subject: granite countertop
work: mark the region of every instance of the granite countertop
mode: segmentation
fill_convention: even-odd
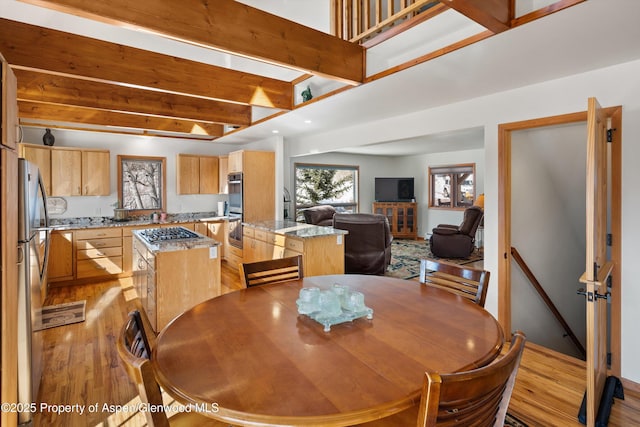
[[[132,232],[138,239],[142,243],[147,247],[147,249],[153,253],[166,252],[203,248],[213,248],[221,245],[219,242],[215,240],[196,232],[189,230],[198,235],[198,237],[185,239],[173,240],[151,243],[147,242],[146,239],[142,238],[139,233],[144,230],[133,230]],[[149,227],[149,229],[158,228],[156,227]]]
[[[111,217],[85,217],[63,218],[50,218],[50,222],[49,226],[56,230],[82,229],[112,227],[139,226],[152,226],[149,228],[160,225],[175,224],[195,222],[211,222],[228,220],[228,216],[217,216],[215,212],[201,212],[199,213],[191,213],[169,214],[166,220],[153,221],[148,215],[133,217],[126,221],[116,221]]]
[[[287,220],[274,220],[272,221],[267,221],[248,223],[242,223],[244,225],[287,236],[291,236],[301,238],[310,238],[337,235],[345,235],[349,232],[345,230],[336,229],[332,227],[319,226]]]

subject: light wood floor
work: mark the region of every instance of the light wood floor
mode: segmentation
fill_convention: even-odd
[[[88,426],[143,425],[143,421],[128,414],[112,412],[105,404],[131,406],[138,394],[120,364],[115,346],[116,338],[129,310],[133,307],[130,279],[88,285],[53,288],[47,298],[46,305],[87,299],[86,322],[44,330],[45,362],[38,403],[53,405],[86,405],[83,415],[76,408],[68,407],[69,413],[56,414],[53,409],[35,415],[35,426]],[[525,350],[510,407],[510,412],[530,426],[580,426],[577,415],[585,388],[585,371],[584,362],[529,343]],[[627,426],[640,425],[640,392],[625,388],[625,400],[615,399],[608,426]],[[230,269],[223,263],[222,273],[223,293],[240,288],[237,271]],[[89,412],[89,405],[97,405],[97,410]]]

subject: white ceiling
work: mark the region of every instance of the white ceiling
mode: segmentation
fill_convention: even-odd
[[[589,0],[572,7],[419,65],[304,106],[272,119],[217,139],[214,143],[238,145],[272,137],[275,129],[286,139],[347,127],[414,112],[625,62],[640,58],[640,26],[637,21],[640,16],[640,0]],[[0,16],[11,19],[84,35],[140,48],[291,81],[299,76],[298,72],[161,38],[150,34],[119,28],[25,4],[15,0],[0,0]],[[382,155],[415,155],[417,146],[421,152],[451,150],[453,141],[463,141],[459,149],[478,148],[483,146],[482,129],[473,129],[444,135],[428,135],[416,140],[392,141],[350,150],[346,147],[340,151]],[[304,14],[313,5],[326,7],[326,3],[315,0],[296,0],[304,3],[304,7],[282,0],[288,6],[289,18],[302,22]],[[319,29],[328,24],[326,14],[317,14],[320,23],[301,22]],[[253,0],[242,0],[257,7],[263,2]],[[416,35],[426,40],[424,33],[417,31]],[[415,46],[416,42],[407,40],[407,46]]]

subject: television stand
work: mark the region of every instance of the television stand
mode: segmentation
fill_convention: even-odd
[[[404,238],[417,239],[417,203],[413,202],[373,202],[373,214],[381,214],[386,216],[390,225],[391,231],[394,238]]]

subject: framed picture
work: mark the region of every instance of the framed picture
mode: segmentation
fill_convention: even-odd
[[[130,211],[134,214],[143,214],[166,211],[166,157],[147,157],[118,155],[118,207]]]

